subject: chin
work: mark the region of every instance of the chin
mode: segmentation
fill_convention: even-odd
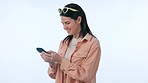
[[[71,35],[73,34],[69,34],[67,35]]]
[[[68,33],[68,35],[73,35],[70,33]]]

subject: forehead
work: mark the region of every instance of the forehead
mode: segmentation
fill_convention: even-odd
[[[70,21],[70,22],[75,20],[69,17],[61,16],[61,22],[65,22]]]

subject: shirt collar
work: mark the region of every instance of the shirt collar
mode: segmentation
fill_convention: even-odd
[[[80,42],[82,42],[86,40],[86,41],[90,41],[92,38],[92,37],[88,32]]]

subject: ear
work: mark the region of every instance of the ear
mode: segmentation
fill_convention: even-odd
[[[81,23],[82,19],[82,17],[80,16],[78,16],[77,21],[79,23]]]

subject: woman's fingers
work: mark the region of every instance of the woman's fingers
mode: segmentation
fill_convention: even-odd
[[[59,63],[61,63],[62,57],[60,56],[54,51],[49,50],[48,53],[42,52],[41,55],[45,62]]]
[[[44,52],[43,52],[40,54],[41,56],[45,62],[53,62],[53,59],[51,54],[48,54]]]

